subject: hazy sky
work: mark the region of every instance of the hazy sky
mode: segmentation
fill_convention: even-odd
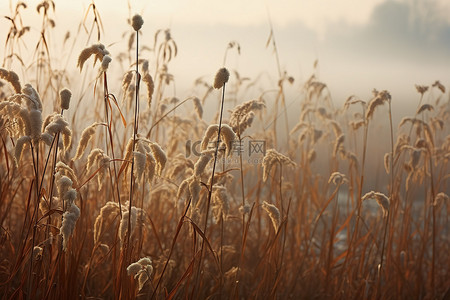
[[[182,97],[198,76],[213,76],[221,66],[227,43],[235,39],[241,46],[241,54],[237,55],[235,51],[230,51],[227,61],[227,67],[238,70],[242,76],[254,77],[262,73],[267,74],[276,82],[277,72],[275,60],[271,47],[265,47],[270,30],[269,23],[269,13],[274,29],[282,68],[295,78],[297,87],[311,75],[313,62],[318,58],[320,79],[327,83],[336,101],[343,101],[347,96],[355,94],[363,98],[370,97],[372,88],[389,90],[395,99],[417,102],[414,84],[430,84],[438,79],[448,87],[450,80],[450,1],[444,0],[268,0],[230,0],[226,1],[206,0],[130,0],[131,12],[126,0],[95,0],[105,26],[102,42],[108,46],[114,57],[114,51],[122,51],[126,44],[122,34],[129,29],[126,20],[130,13],[141,13],[144,18],[142,42],[152,46],[154,32],[158,29],[171,27],[172,36],[178,45],[179,55],[168,67],[177,80],[177,93]],[[75,31],[90,1],[56,1],[56,24],[62,35],[66,30]],[[29,14],[28,20],[38,33],[40,24],[35,8],[38,1],[26,1],[30,6],[24,13]],[[9,24],[4,18],[0,23],[0,39],[4,41]],[[0,7],[1,14],[9,14],[8,0],[1,0]]]

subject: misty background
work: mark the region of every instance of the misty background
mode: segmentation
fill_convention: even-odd
[[[240,55],[233,48],[228,51],[226,67],[239,72],[240,76],[254,79],[261,75],[262,81],[276,88],[278,73],[272,45],[266,46],[270,31],[271,22],[279,54],[281,69],[296,79],[291,91],[293,95],[314,72],[313,63],[318,60],[317,74],[319,80],[327,84],[334,102],[341,105],[351,94],[365,100],[370,100],[372,89],[387,90],[392,94],[394,111],[403,115],[415,113],[419,97],[414,84],[430,85],[439,79],[447,88],[450,80],[450,3],[445,0],[408,0],[328,1],[292,0],[242,1],[232,0],[227,2],[200,0],[189,1],[173,0],[140,1],[100,0],[95,2],[104,26],[101,42],[107,46],[113,58],[126,48],[128,38],[123,34],[132,32],[126,20],[135,13],[141,13],[145,21],[142,31],[141,43],[152,47],[154,33],[159,29],[170,28],[172,37],[178,46],[178,56],[169,63],[169,72],[175,76],[176,85],[173,93],[180,98],[190,96],[195,79],[203,76],[212,82],[215,73],[222,65],[225,51],[230,40],[240,44]],[[50,49],[59,49],[64,35],[69,30],[74,37],[91,1],[56,1],[56,13],[50,16],[55,20],[56,26],[51,34]],[[24,24],[31,26],[30,45],[24,45],[21,50],[32,52],[39,36],[41,17],[36,12],[37,1],[29,1],[27,9],[23,10]],[[79,50],[87,46],[82,37],[74,52],[55,50],[55,56],[72,57],[68,67],[75,69]],[[10,23],[4,17],[1,22],[0,40],[5,42]],[[10,7],[15,7],[15,1],[1,1],[0,8],[3,15],[10,15]],[[92,22],[93,16],[89,13],[86,18],[87,30]],[[297,99],[293,96],[287,99],[287,104],[294,105]],[[32,64],[32,55],[28,55],[29,59],[25,64]],[[117,74],[118,80],[123,74]]]

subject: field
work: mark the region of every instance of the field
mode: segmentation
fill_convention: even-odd
[[[386,90],[373,90],[373,97],[365,100],[352,95],[342,104],[334,103],[329,89],[315,71],[305,82],[299,83],[279,66],[270,87],[258,78],[246,78],[226,65],[227,55],[240,52],[240,46],[235,40],[224,46],[224,62],[212,71],[218,73],[210,78],[200,77],[193,83],[192,94],[178,98],[174,91],[177,78],[169,72],[179,50],[168,28],[156,31],[152,40],[141,41],[140,33],[148,21],[135,14],[124,31],[128,46],[120,53],[113,53],[103,44],[101,18],[95,4],[90,5],[77,30],[58,43],[70,54],[49,47],[57,8],[51,0],[32,8],[20,2],[8,18],[10,26],[4,46],[0,77],[0,294],[3,299],[384,299],[450,299],[450,228],[449,219],[450,99],[447,86],[438,81],[425,85],[417,84],[416,114],[395,119],[391,103],[397,100]],[[41,20],[40,32],[32,31],[21,16],[25,9],[34,10]],[[272,31],[266,44],[278,63],[276,37]],[[32,35],[36,44],[28,44],[32,57],[24,57],[24,40]],[[294,106],[286,106],[291,97],[297,99]]]

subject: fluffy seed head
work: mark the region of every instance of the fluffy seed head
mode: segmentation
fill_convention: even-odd
[[[246,129],[251,126],[254,116],[254,111],[261,110],[266,107],[264,101],[260,100],[250,100],[239,105],[235,107],[231,113],[230,120],[230,125],[233,129],[233,130],[241,135],[244,131]]]
[[[146,73],[143,77],[142,81],[144,82],[147,88],[147,101],[149,109],[151,108],[152,97],[154,90],[154,82],[152,76],[148,73]]]
[[[138,14],[137,14],[132,17],[132,26],[135,31],[139,31],[141,28],[144,22],[142,17]]]
[[[105,55],[102,60],[101,66],[101,70],[104,72],[106,72],[108,70],[110,62],[112,61],[112,59],[109,55]]]
[[[24,101],[25,99],[28,110],[37,110],[42,111],[42,103],[40,97],[38,93],[30,84],[26,84],[22,90],[23,95],[21,95]]]
[[[66,249],[69,237],[71,236],[75,228],[76,223],[80,215],[80,210],[73,202],[68,208],[66,212],[64,212],[63,216],[63,220],[60,229],[60,234],[62,235],[63,239],[63,250],[65,251]]]
[[[368,107],[366,113],[366,120],[370,119],[373,115],[376,107],[385,103],[386,102],[390,102],[391,100],[391,96],[388,91],[384,90],[380,92],[374,90],[374,98],[369,102]]]
[[[39,139],[41,135],[41,130],[43,121],[42,118],[42,112],[38,110],[32,110],[29,112],[30,118],[30,136],[35,144]]]
[[[60,98],[61,109],[66,110],[68,110],[69,109],[70,101],[72,94],[72,93],[69,89],[65,88],[59,92]]]
[[[212,156],[211,152],[204,152],[197,161],[194,166],[194,175],[199,178],[201,177],[201,176],[204,172],[205,168],[208,163],[212,158]]]
[[[135,151],[134,153],[133,151],[134,157],[134,162],[135,168],[134,170],[135,174],[134,174],[138,182],[141,182],[143,178],[144,170],[145,172],[146,160],[146,155],[140,152]]]
[[[86,60],[90,58],[90,56],[94,55],[94,66],[98,59],[98,61],[103,61],[104,56],[109,54],[104,45],[100,44],[95,44],[87,48],[83,49],[79,56],[77,65],[80,69],[80,71],[81,71]]]
[[[277,163],[289,165],[296,166],[296,163],[294,162],[288,157],[278,152],[274,149],[269,149],[263,159],[263,181],[266,181],[268,177],[270,171],[274,164]]]
[[[22,136],[16,141],[15,152],[15,161],[17,166],[19,161],[22,155],[23,150],[25,145],[31,142],[31,138],[28,136]]]
[[[77,186],[78,184],[77,179],[77,175],[76,177],[75,173],[71,167],[60,161],[56,164],[55,168],[56,172],[57,172],[68,177],[72,180],[74,185]]]
[[[202,118],[203,113],[203,109],[200,99],[198,97],[194,97],[193,101],[194,105],[194,109],[200,119]]]
[[[89,142],[92,138],[95,133],[95,127],[104,123],[100,123],[96,122],[91,125],[83,130],[80,140],[80,141],[77,148],[75,157],[72,159],[75,160],[81,158]]]
[[[226,155],[232,154],[231,153],[233,143],[236,139],[237,138],[235,133],[232,128],[228,125],[227,124],[223,124],[221,128],[220,135],[225,145],[226,149]],[[217,138],[217,134],[220,127],[216,124],[211,124],[207,129],[204,135],[202,140],[201,147],[202,151],[209,149],[212,147],[208,147],[209,143],[212,138]]]
[[[18,75],[15,72],[6,70],[2,68],[0,68],[0,78],[5,80],[9,82],[17,94],[20,93],[21,89],[21,86]]]
[[[382,193],[372,191],[367,193],[362,197],[362,201],[369,199],[375,199],[381,208],[383,212],[383,217],[385,217],[388,215],[389,211],[390,203],[390,199]]]
[[[213,86],[217,89],[223,88],[221,87],[225,85],[224,84],[228,82],[230,74],[229,71],[225,68],[221,68],[216,74]]]
[[[272,223],[276,233],[281,223],[281,218],[280,213],[278,209],[275,205],[270,204],[267,202],[265,200],[262,204],[262,208],[267,212],[272,222]]]
[[[128,220],[130,217],[131,224],[130,231],[132,236],[137,226],[142,226],[143,222],[144,215],[144,211],[140,208],[137,208],[133,206],[131,208],[131,214],[130,216],[130,211],[126,210],[126,211],[122,213],[122,218],[120,222],[119,229],[119,236],[121,243],[122,247],[123,246],[125,241],[126,235],[128,231]],[[127,209],[127,203],[124,203],[126,204],[122,206],[123,209]]]
[[[213,187],[213,188],[212,198],[213,204],[212,210],[214,218],[217,224],[220,220],[222,216],[225,220],[227,218],[229,211],[229,201],[227,193],[227,189],[223,186],[219,186],[217,185]]]
[[[133,276],[137,274],[141,269],[142,271],[142,265],[137,262],[130,264],[127,268],[127,273],[129,276]]]
[[[46,132],[54,136],[56,133],[60,133],[62,135],[63,139],[64,149],[66,150],[70,148],[71,147],[72,139],[72,132],[69,128],[69,124],[68,123],[63,116],[58,114],[54,116],[52,121],[51,122],[51,123],[46,126],[45,131]]]
[[[333,183],[333,184],[338,185],[340,185],[346,182],[347,182],[346,176],[343,174],[339,172],[333,172],[330,176],[328,183],[334,182]]]
[[[151,151],[153,156],[155,160],[157,165],[156,168],[156,174],[161,175],[167,161],[167,157],[165,153],[162,149],[159,144],[155,143],[151,143],[150,146]]]

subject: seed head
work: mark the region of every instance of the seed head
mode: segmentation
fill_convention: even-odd
[[[276,233],[281,223],[281,219],[280,212],[276,206],[268,203],[265,200],[262,204],[262,208],[267,212],[273,224],[275,231]]]
[[[221,68],[216,74],[214,82],[214,88],[219,89],[223,87],[226,82],[228,82],[229,77],[230,75],[229,71],[225,68]]]
[[[142,18],[139,14],[137,14],[133,16],[132,21],[132,26],[135,31],[139,31],[141,28],[144,22]]]
[[[69,109],[70,101],[72,94],[70,90],[66,88],[65,88],[59,92],[60,98],[61,109],[66,110],[68,110]]]

